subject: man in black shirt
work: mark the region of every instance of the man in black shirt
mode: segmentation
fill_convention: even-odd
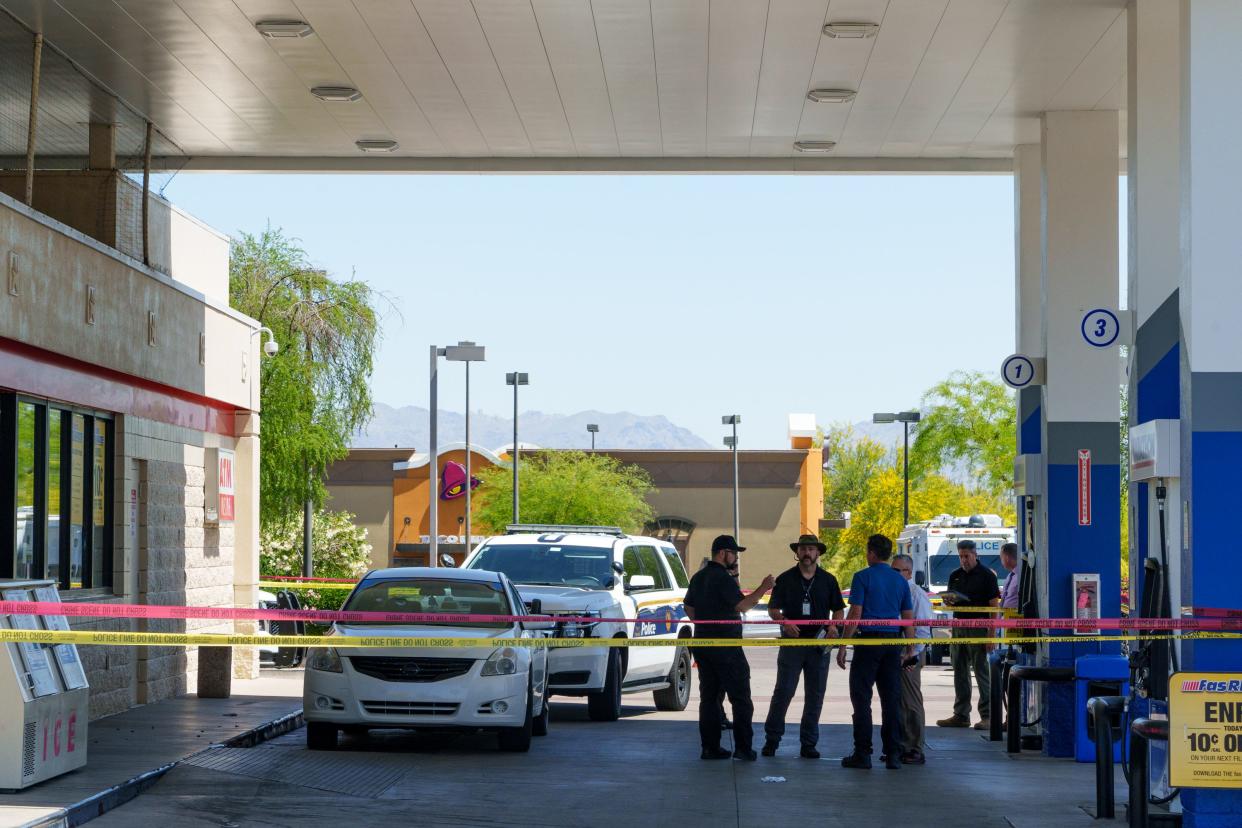
[[[751,761],[757,758],[752,746],[753,734],[752,728],[753,706],[750,695],[750,667],[741,647],[694,647],[693,653],[699,668],[700,703],[699,708],[699,726],[702,748],[701,759],[726,759],[730,757]],[[695,625],[695,638],[742,638],[741,614],[754,607],[773,586],[773,578],[769,573],[758,588],[745,597],[728,570],[738,561],[738,554],[743,550],[732,536],[720,535],[712,543],[712,558],[690,581],[683,604],[690,619],[694,621],[730,621],[736,623]],[[734,753],[721,748],[721,708],[717,699],[722,688],[727,695],[733,710]]]
[[[940,727],[969,727],[971,706],[971,672],[973,671],[979,695],[978,709],[981,719],[973,726],[978,730],[987,730],[990,725],[990,676],[987,655],[996,646],[992,644],[955,644],[950,647],[954,678],[955,699],[953,716],[936,722]],[[959,541],[957,546],[961,566],[950,575],[944,601],[952,607],[998,607],[1000,600],[1000,593],[996,574],[988,567],[980,565],[977,558],[975,542],[968,538]],[[994,629],[953,627],[951,633],[953,638],[992,637]],[[988,618],[988,614],[976,612],[954,612],[955,618]]]
[[[785,729],[785,715],[798,686],[800,675],[804,681],[805,700],[799,733],[802,758],[818,759],[819,722],[830,662],[828,646],[791,646],[778,648],[777,678],[765,726],[764,756],[774,756]],[[844,615],[845,604],[836,578],[817,564],[826,547],[815,535],[806,534],[790,545],[799,563],[777,576],[767,609],[772,620],[842,619]],[[828,639],[839,637],[836,625],[781,624],[783,638]]]

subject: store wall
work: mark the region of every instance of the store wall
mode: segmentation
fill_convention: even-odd
[[[185,249],[167,259],[184,280],[146,268],[124,254],[0,194],[0,389],[113,415],[112,585],[99,588],[62,590],[62,600],[200,606],[254,606],[258,568],[257,416],[246,411],[257,406],[258,338],[250,335],[256,323],[227,307],[227,240],[196,223],[187,223],[179,237]],[[91,718],[196,690],[198,648],[82,646],[81,653],[91,687]],[[70,619],[74,629],[165,632],[252,632],[253,622]],[[237,450],[236,522],[208,523],[209,474],[219,449]],[[235,676],[257,676],[257,653],[252,649],[233,650]],[[165,222],[182,221],[187,217],[165,210]]]

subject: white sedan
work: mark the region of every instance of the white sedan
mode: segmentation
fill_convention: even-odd
[[[544,647],[508,646],[509,642],[542,637],[550,622],[481,620],[410,624],[402,623],[334,624],[328,639],[332,646],[312,649],[308,656],[304,685],[304,716],[307,723],[307,744],[310,749],[332,749],[342,729],[355,732],[373,728],[443,728],[495,730],[501,750],[528,751],[532,735],[546,735],[549,716],[546,694],[547,652]],[[496,572],[439,568],[397,568],[373,571],[361,579],[342,608],[359,611],[523,616],[528,612],[508,578]],[[488,638],[487,647],[381,648],[349,647],[349,639],[362,636]]]
[[[764,600],[742,615],[744,638],[779,638],[781,634],[779,625],[772,622],[768,612],[768,602]]]

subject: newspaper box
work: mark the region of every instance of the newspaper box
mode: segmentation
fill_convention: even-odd
[[[87,730],[89,711],[89,690],[84,670],[75,645],[70,643],[19,642],[6,642],[7,660],[0,656],[0,708],[6,712],[0,719],[0,789],[11,790],[21,789],[85,765],[87,758]],[[0,580],[0,598],[6,601],[61,602],[55,582],[47,580]],[[40,631],[70,630],[65,616],[4,613],[0,615],[0,629]]]

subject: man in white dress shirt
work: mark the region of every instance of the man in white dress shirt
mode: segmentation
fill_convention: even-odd
[[[902,730],[900,761],[904,764],[925,764],[925,746],[924,738],[925,720],[924,702],[921,687],[921,671],[926,644],[917,644],[915,650],[916,662],[902,670],[901,726]],[[911,594],[915,619],[929,619],[933,617],[932,607],[925,590],[912,580],[913,562],[911,556],[900,554],[893,557],[891,566],[906,578]],[[917,626],[914,638],[923,639],[930,637],[930,626]]]

